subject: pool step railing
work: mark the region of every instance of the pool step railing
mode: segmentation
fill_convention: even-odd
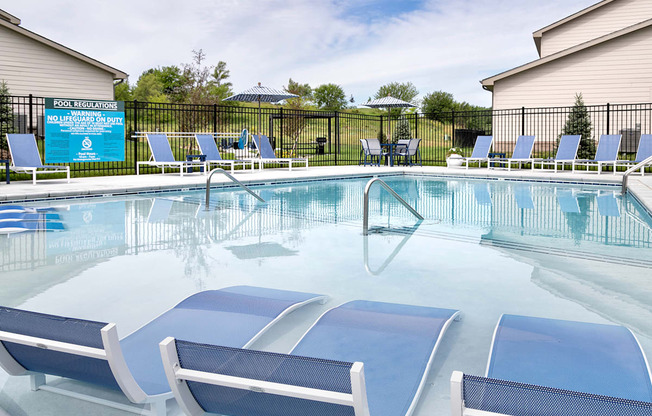
[[[629,175],[630,175],[635,171],[640,169],[644,169],[646,165],[651,164],[652,164],[652,156],[651,156],[640,162],[634,166],[626,170],[623,176],[622,183],[622,189],[621,191],[622,195],[625,195],[627,191],[627,184]]]
[[[248,187],[234,177],[223,169],[219,168],[215,168],[210,172],[206,182],[206,188],[205,205],[208,209],[210,201],[210,184],[212,176],[216,173],[221,173],[233,182],[253,196],[259,201],[264,203],[265,201],[264,199],[254,192]]]
[[[364,194],[363,228],[363,235],[368,235],[369,229],[368,225],[369,213],[369,192],[371,187],[374,183],[378,183],[384,188],[415,216],[421,221],[425,218],[421,215],[402,198],[385,182],[379,178],[374,178],[369,181],[365,187]]]

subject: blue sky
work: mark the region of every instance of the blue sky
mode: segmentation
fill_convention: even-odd
[[[479,80],[538,58],[532,38],[532,32],[593,4],[598,0],[321,0],[160,0],[156,1],[96,0],[0,0],[0,8],[20,18],[24,27],[130,74],[130,83],[135,83],[142,72],[152,67],[191,62],[193,49],[204,49],[209,64],[226,60],[235,92],[251,87],[259,81],[268,86],[279,88],[287,84],[289,78],[315,87],[324,83],[337,83],[360,104],[374,95],[379,87],[390,82],[412,82],[422,95],[440,90],[452,93],[456,99],[487,106],[491,105],[491,94],[480,87]]]

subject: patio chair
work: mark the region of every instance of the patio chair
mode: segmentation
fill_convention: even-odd
[[[553,165],[556,174],[559,164],[563,170],[565,164],[572,164],[576,159],[577,153],[581,139],[581,135],[562,135],[560,139],[555,158],[539,159],[541,158],[533,159],[532,165],[532,169],[534,169],[538,163],[542,169],[547,165]]]
[[[150,160],[137,162],[137,175],[139,175],[140,165],[147,165],[161,168],[162,172],[160,173],[165,173],[165,168],[168,167],[178,169],[180,176],[183,176],[184,170],[189,168],[198,167],[203,170],[205,175],[207,172],[207,163],[198,161],[176,161],[166,134],[155,134],[147,133],[146,136],[151,152],[151,156]]]
[[[418,164],[420,166],[422,166],[422,161],[420,152],[419,147],[421,139],[416,138],[407,140],[407,145],[405,146],[400,142],[404,140],[399,140],[396,156],[403,157],[403,164],[411,166]],[[417,156],[418,158],[418,163],[417,160]]]
[[[622,136],[623,135],[618,134],[614,135],[601,135],[594,159],[590,160],[574,160],[572,163],[572,171],[575,171],[576,166],[586,166],[589,173],[589,167],[594,165],[597,166],[597,173],[600,174],[602,170],[602,166],[606,166],[611,165],[615,171],[615,169]]]
[[[305,167],[308,168],[308,158],[277,158],[275,152],[271,145],[268,137],[264,135],[252,135],[253,141],[259,153],[259,157],[252,160],[257,161],[259,165],[259,169],[263,169],[264,164],[288,164],[289,170],[292,170],[293,163],[305,163]]]
[[[45,390],[140,414],[143,409],[93,396],[67,390],[55,385],[45,384],[45,374],[68,378],[123,392],[132,403],[147,404],[149,408],[144,414],[166,415],[166,400],[173,397],[160,359],[158,344],[168,335],[203,343],[216,343],[235,347],[246,348],[282,317],[297,308],[315,301],[324,301],[325,297],[307,293],[242,286],[237,286],[218,290],[209,290],[194,294],[120,341],[116,325],[0,307],[0,365],[11,375],[30,375],[33,390]]]
[[[523,135],[518,137],[511,157],[507,158],[492,159],[492,160],[488,167],[490,168],[499,166],[506,165],[508,171],[511,171],[511,167],[513,163],[517,163],[520,170],[522,163],[532,163],[533,160],[531,156],[533,149],[535,140],[535,136],[527,136]]]
[[[471,156],[467,158],[463,158],[463,164],[465,164],[467,170],[469,166],[469,163],[475,161],[478,163],[479,168],[484,160],[488,163],[489,159],[489,153],[493,140],[493,136],[477,136],[473,151]]]
[[[242,166],[244,171],[247,165],[250,165],[252,170],[254,169],[254,163],[252,159],[246,160],[238,160],[222,159],[219,151],[212,134],[194,134],[201,153],[206,156],[207,169],[212,165],[220,166],[221,165],[229,166],[232,174],[236,165]],[[244,131],[246,135],[246,130],[244,130]]]
[[[178,403],[187,415],[200,415],[207,411],[219,414],[282,416],[315,415],[398,416],[411,414],[416,405],[443,334],[458,314],[455,310],[375,302],[358,300],[341,305],[326,312],[301,339],[289,355],[200,344],[167,338],[160,346],[166,372]]]
[[[41,159],[34,134],[7,134],[7,141],[11,155],[12,162],[10,166],[10,170],[19,173],[28,173],[32,175],[32,181],[35,186],[37,175],[42,174],[60,173],[65,172],[67,177],[67,182],[70,183],[70,170],[69,166],[42,165]]]
[[[628,169],[652,156],[652,134],[641,134],[636,155],[635,160],[631,161],[625,160],[616,160],[616,166],[626,166]],[[641,175],[645,174],[645,166],[640,168]],[[614,168],[614,175],[616,171]]]
[[[372,139],[360,139],[362,145],[362,149],[364,157],[364,165],[366,166],[367,164],[380,166],[382,157],[388,155],[383,150],[378,139]],[[376,162],[374,164],[374,158],[376,158]],[[369,161],[366,160],[369,159]]]
[[[451,397],[454,416],[466,414],[465,408],[471,409],[468,414],[479,414],[475,410],[490,412],[486,414],[539,415],[651,415],[652,409],[652,381],[645,356],[636,338],[630,330],[622,326],[539,318],[514,315],[503,315],[497,325],[485,377],[463,376],[459,372],[453,373]],[[463,379],[463,393],[459,383]]]

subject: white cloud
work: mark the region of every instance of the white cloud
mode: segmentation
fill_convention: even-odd
[[[315,86],[330,82],[339,84],[361,104],[382,85],[394,81],[411,81],[422,94],[438,90],[450,91],[457,99],[483,105],[490,105],[491,94],[482,90],[478,80],[538,58],[531,35],[533,31],[592,4],[594,0],[549,0],[545,2],[510,0],[434,0],[425,2],[419,10],[379,19],[374,0],[352,0],[358,8],[368,7],[373,19],[361,19],[360,14],[348,15],[346,7],[354,3],[337,0],[247,0],[125,1],[26,0],[0,6],[23,20],[22,26],[28,29],[129,73],[133,84],[144,70],[157,66],[178,64],[191,61],[193,49],[203,49],[209,62],[227,61],[235,91],[250,87],[259,81],[274,88],[286,85],[288,78]]]

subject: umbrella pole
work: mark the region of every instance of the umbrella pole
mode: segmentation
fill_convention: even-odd
[[[391,107],[388,107],[388,129],[387,142],[390,143],[391,127]]]
[[[261,133],[261,103],[260,98],[259,96],[258,103],[258,134],[260,137]]]

